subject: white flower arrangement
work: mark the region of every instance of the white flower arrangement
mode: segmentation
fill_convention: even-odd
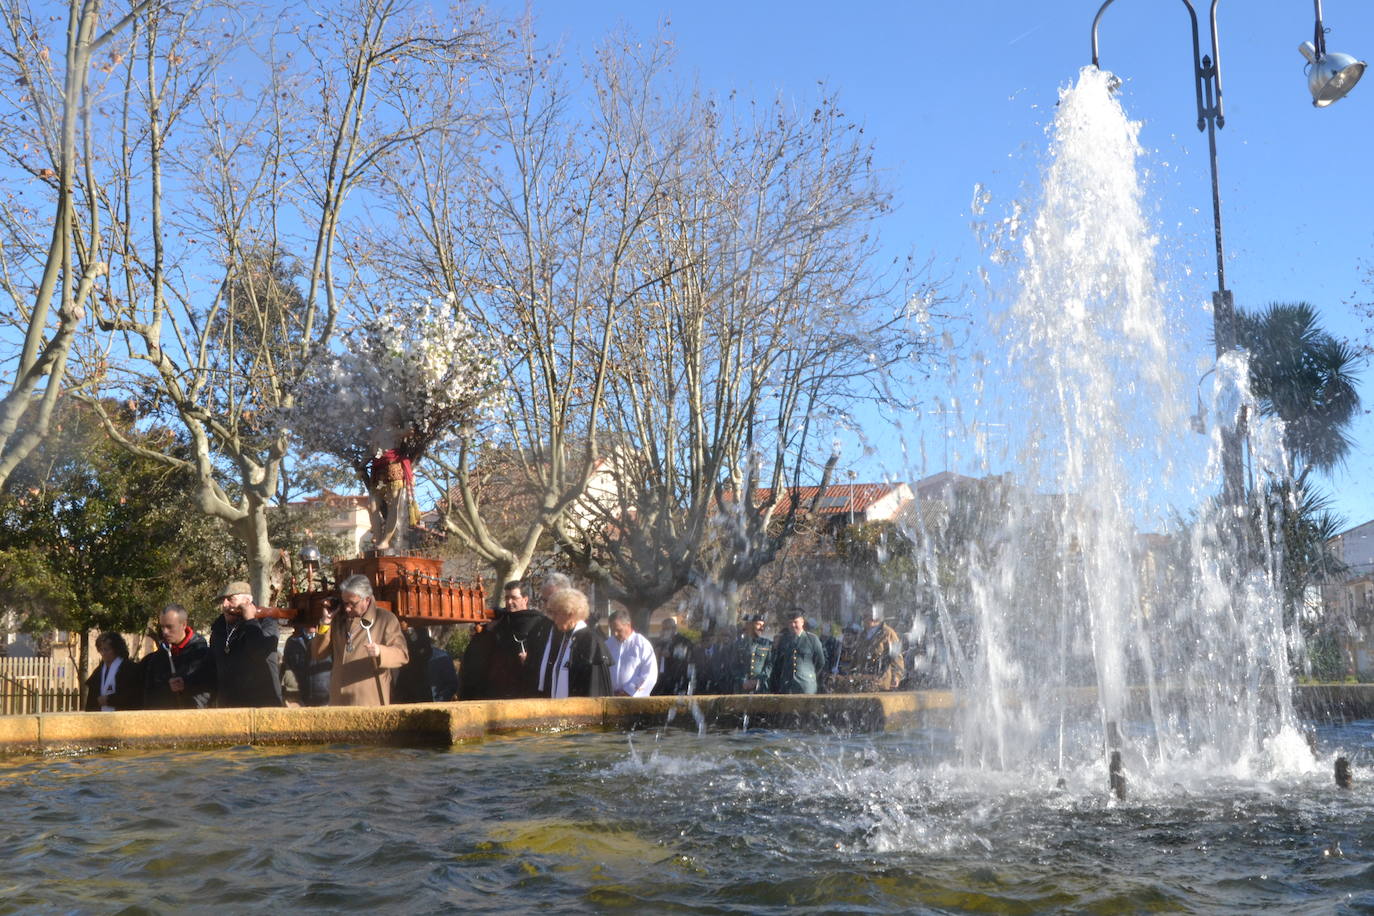
[[[394,308],[361,323],[344,335],[344,351],[319,360],[303,378],[287,422],[307,449],[340,457],[366,478],[365,469],[372,460],[390,449],[411,462],[418,461],[432,445],[473,425],[499,397],[502,385],[496,342],[475,330],[465,311],[451,297],[440,302],[426,301],[407,308]]]

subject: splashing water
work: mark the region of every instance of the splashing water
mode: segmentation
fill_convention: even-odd
[[[1086,67],[1076,86],[1061,93],[1038,208],[1030,220],[1020,212],[997,228],[1000,243],[1019,241],[1019,251],[1000,250],[998,260],[1015,260],[1017,286],[1003,328],[1012,375],[1021,378],[1022,475],[978,490],[975,509],[922,510],[916,523],[921,544],[958,541],[957,561],[927,551],[925,574],[932,581],[955,579],[959,585],[932,597],[954,681],[968,690],[961,738],[965,759],[987,768],[1011,768],[1032,759],[1058,766],[1102,759],[1104,749],[1121,746],[1133,769],[1197,767],[1255,774],[1312,766],[1293,718],[1281,595],[1274,584],[1281,557],[1247,573],[1234,533],[1242,524],[1208,509],[1168,534],[1144,535],[1138,521],[1157,517],[1167,495],[1185,491],[1201,502],[1220,478],[1220,432],[1213,429],[1209,467],[1190,471],[1183,460],[1193,379],[1181,381],[1174,367],[1156,259],[1157,240],[1141,205],[1139,124],[1128,119],[1109,88],[1109,74]],[[1212,416],[1226,420],[1252,404],[1243,355],[1227,355],[1217,365]],[[1284,471],[1280,433],[1250,410],[1249,451],[1258,486]],[[1275,556],[1269,533],[1261,531],[1262,546]]]

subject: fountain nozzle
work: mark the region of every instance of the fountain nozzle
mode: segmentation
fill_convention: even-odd
[[[1352,774],[1349,759],[1343,756],[1336,759],[1334,769],[1334,776],[1337,787],[1343,789],[1349,789],[1352,785]]]
[[[1125,800],[1127,793],[1127,780],[1124,769],[1120,750],[1113,750],[1111,753],[1109,769],[1109,780],[1111,791],[1120,800]]]

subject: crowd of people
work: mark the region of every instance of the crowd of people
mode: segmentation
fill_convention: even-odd
[[[452,660],[421,628],[405,628],[395,615],[375,603],[371,582],[364,576],[352,576],[339,583],[338,600],[327,607],[318,624],[298,624],[282,646],[279,622],[255,605],[248,582],[230,582],[217,600],[221,614],[210,625],[208,639],[189,625],[186,609],[173,603],[162,610],[156,631],[149,634],[157,648],[135,662],[126,641],[119,633],[103,633],[95,640],[100,662],[87,680],[86,710],[173,709],[284,706],[288,700],[301,705],[373,705],[455,699],[459,688]]]
[[[770,639],[763,615],[746,616],[735,628],[709,626],[696,641],[680,630],[676,616],[665,617],[656,641],[636,631],[631,613],[616,610],[603,622],[591,620],[589,599],[562,573],[545,577],[534,609],[526,582],[507,583],[495,619],[476,628],[458,667],[423,628],[409,628],[375,601],[371,582],[360,574],[344,579],[317,624],[299,623],[282,646],[278,621],[257,608],[247,582],[230,582],[217,600],[220,612],[206,635],[192,629],[185,608],[172,603],[163,610],[151,638],[157,647],[135,662],[122,635],[104,632],[95,640],[100,662],[87,681],[87,710],[172,709],[298,705],[368,706],[447,700],[758,693],[802,694],[896,690],[907,674],[902,641],[877,608],[870,612],[866,625],[824,635],[800,608],[784,614],[779,631]]]
[[[657,641],[636,632],[631,614],[622,610],[610,613],[604,637],[588,619],[588,601],[561,573],[546,578],[540,593],[542,612],[532,609],[526,583],[508,582],[497,619],[474,635],[460,664],[462,699],[500,699],[578,696],[635,696],[700,694],[862,692],[894,690],[906,683],[906,664],[902,639],[884,620],[881,609],[871,609],[865,626],[823,636],[800,608],[786,613],[780,631],[770,639],[764,615],[746,616],[735,628],[710,626],[698,641],[680,631],[676,616],[663,618]]]

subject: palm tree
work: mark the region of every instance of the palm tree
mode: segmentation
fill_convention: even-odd
[[[1286,627],[1299,624],[1313,649],[1331,642],[1339,621],[1322,621],[1322,628],[1297,616],[1309,589],[1340,574],[1342,564],[1332,555],[1328,544],[1343,524],[1330,510],[1329,499],[1310,484],[1311,470],[1328,471],[1341,463],[1352,445],[1347,429],[1359,411],[1360,399],[1355,387],[1356,351],[1319,327],[1316,310],[1310,303],[1272,303],[1258,313],[1236,309],[1237,342],[1249,351],[1249,382],[1261,413],[1283,420],[1288,480],[1268,484],[1262,492],[1251,493],[1252,545],[1265,543],[1259,535],[1260,514],[1268,515],[1283,562],[1277,570],[1284,598]]]
[[[1327,333],[1318,324],[1316,309],[1307,302],[1271,304],[1258,313],[1237,309],[1236,318],[1238,343],[1250,352],[1249,382],[1263,414],[1282,418],[1285,428],[1284,436],[1291,472],[1311,468],[1326,471],[1340,464],[1352,445],[1347,429],[1361,407],[1354,372],[1357,355],[1351,347]]]

